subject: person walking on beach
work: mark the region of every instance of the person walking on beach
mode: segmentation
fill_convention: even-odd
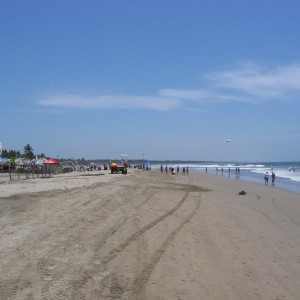
[[[163,165],[161,165],[160,170],[161,168],[161,173],[163,173]]]
[[[272,186],[275,186],[275,174],[272,170],[271,179],[272,177]]]
[[[189,171],[187,166],[186,169],[186,173],[188,176],[188,171]]]
[[[179,173],[179,164],[177,167],[177,176]]]
[[[266,187],[268,184],[269,175],[267,171],[264,177],[265,185]]]
[[[184,168],[183,166],[182,175],[185,175],[185,167]]]

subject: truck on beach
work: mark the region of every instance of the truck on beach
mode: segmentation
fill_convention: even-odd
[[[127,174],[127,168],[129,167],[128,156],[129,155],[121,153],[121,160],[120,164],[113,162],[110,159],[110,163],[109,165],[111,172],[111,174],[117,174],[121,173],[123,174]],[[117,153],[119,152],[114,152]]]
[[[127,173],[127,166],[123,165],[124,166],[119,166],[118,164],[113,162],[114,163],[111,163],[110,167],[111,171],[111,174],[119,174],[121,173],[126,175]]]

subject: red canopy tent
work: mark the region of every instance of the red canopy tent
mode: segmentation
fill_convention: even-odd
[[[50,165],[57,165],[61,163],[57,160],[52,158],[51,158],[49,159],[44,162],[43,163],[43,164]]]
[[[57,166],[61,163],[58,160],[51,158],[42,163],[45,165],[45,174],[49,174],[50,177],[51,173],[55,173],[56,170],[57,172],[57,168],[54,169],[54,166]]]

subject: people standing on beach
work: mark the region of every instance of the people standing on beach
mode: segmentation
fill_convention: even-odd
[[[272,186],[275,186],[275,174],[272,170],[271,179],[272,177]]]
[[[185,175],[185,167],[183,167],[182,171],[182,175]]]
[[[177,176],[179,173],[179,164],[177,167]]]
[[[186,167],[186,173],[188,176],[188,167]]]
[[[160,166],[161,172],[162,174],[163,172],[163,165]]]
[[[269,175],[267,171],[264,177],[265,184],[267,187],[268,183]]]
[[[166,164],[165,168],[165,172],[168,173],[168,166]]]

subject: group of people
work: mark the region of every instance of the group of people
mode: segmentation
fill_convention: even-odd
[[[238,167],[235,168],[235,173],[238,174],[240,174],[240,168]],[[228,169],[228,174],[230,174],[231,170],[230,166]],[[218,167],[217,166],[216,171],[217,175],[219,171]],[[223,174],[224,170],[222,166],[221,171],[223,176]],[[206,174],[207,172],[207,166],[206,168]]]
[[[264,176],[265,185],[267,186],[269,181],[269,174],[267,171]],[[272,186],[275,186],[275,177],[276,177],[274,172],[272,170],[271,174]]]
[[[169,172],[174,175],[177,174],[177,176],[180,172],[180,168],[179,165],[177,166],[176,171],[175,173],[175,167],[173,167],[165,165],[165,166],[164,168],[162,164],[160,167],[161,173],[163,173],[165,169],[165,173],[168,173]],[[188,167],[183,167],[182,169],[182,173],[180,174],[184,175],[188,175],[189,169]]]

